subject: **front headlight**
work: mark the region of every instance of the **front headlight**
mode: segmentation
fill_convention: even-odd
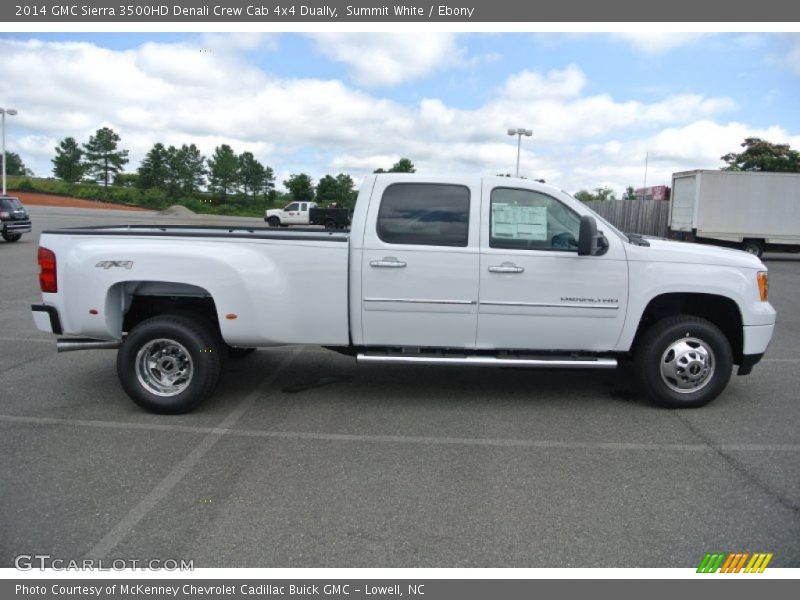
[[[759,271],[757,274],[757,279],[761,301],[767,302],[768,297],[768,271]]]

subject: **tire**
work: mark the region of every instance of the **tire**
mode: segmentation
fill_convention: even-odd
[[[239,359],[247,356],[251,354],[256,351],[256,348],[250,347],[238,347],[228,346],[228,357],[232,359]]]
[[[634,363],[635,375],[639,386],[655,404],[668,408],[696,408],[708,404],[720,394],[729,381],[732,370],[732,350],[728,340],[718,327],[704,319],[688,316],[667,317],[658,322],[645,332],[637,346]]]
[[[4,230],[2,234],[3,239],[7,242],[17,242],[22,236],[22,234],[16,233],[10,233]]]
[[[324,225],[325,229],[330,230],[336,229],[337,227],[336,223],[333,219],[329,219],[325,221]]]
[[[149,318],[136,325],[125,339],[117,355],[117,373],[123,389],[136,404],[148,411],[161,414],[179,414],[191,411],[211,394],[219,379],[223,358],[221,352],[224,348],[218,335],[201,319],[194,319],[184,314],[172,314]]]
[[[764,248],[763,244],[757,240],[745,240],[742,244],[741,249],[760,258],[763,254]]]
[[[278,227],[281,225],[280,221],[278,217],[272,216],[273,217],[268,217],[266,220],[267,224],[271,227]]]

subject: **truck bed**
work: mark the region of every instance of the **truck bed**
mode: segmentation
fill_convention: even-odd
[[[348,345],[349,340],[348,297],[348,233],[315,229],[279,229],[263,227],[200,225],[107,225],[48,230],[42,233],[40,245],[54,252],[57,258],[58,291],[43,295],[45,302],[59,308],[64,333],[106,339],[120,339],[123,329],[120,313],[115,307],[127,305],[131,298],[184,296],[213,299],[223,337],[228,344],[236,346],[264,346],[284,344]]]
[[[293,228],[289,230],[283,230],[270,227],[253,227],[241,226],[237,227],[209,225],[171,225],[115,225],[87,226],[49,230],[45,230],[42,234],[82,236],[86,235],[140,236],[155,237],[205,237],[230,238],[271,239],[293,241],[315,241],[348,242],[349,232],[321,230],[314,228]]]

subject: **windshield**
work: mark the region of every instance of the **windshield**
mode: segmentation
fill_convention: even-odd
[[[6,197],[2,197],[4,198],[0,198],[0,208],[5,209],[19,209],[24,207],[17,198]]]

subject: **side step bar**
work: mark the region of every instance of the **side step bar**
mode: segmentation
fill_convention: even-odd
[[[417,364],[440,365],[461,365],[485,367],[554,368],[582,368],[611,369],[617,367],[617,360],[613,358],[601,358],[597,357],[577,358],[544,357],[540,358],[512,358],[475,355],[455,356],[384,354],[359,353],[356,358],[358,363],[373,364]]]
[[[119,340],[101,340],[90,338],[59,338],[56,344],[58,353],[72,351],[94,349],[115,349],[119,348],[122,342]]]

